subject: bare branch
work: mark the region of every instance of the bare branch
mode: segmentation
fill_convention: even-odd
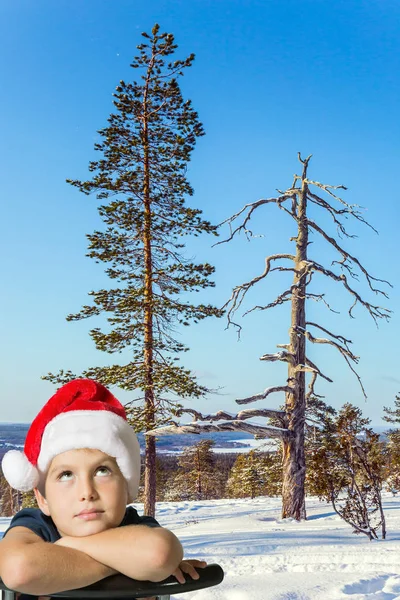
[[[367,398],[365,390],[363,386],[362,381],[360,377],[352,365],[351,366],[350,360],[357,364],[359,360],[359,357],[354,355],[347,346],[345,343],[345,348],[335,341],[323,338],[315,338],[309,331],[301,330],[296,327],[296,331],[303,334],[307,339],[313,343],[317,343],[328,344],[334,346],[342,355],[346,361],[349,367],[354,374],[357,378],[360,386],[362,390],[364,397]],[[309,397],[310,391],[307,397]]]
[[[292,209],[290,210],[285,207],[282,203],[278,203],[278,208],[282,210],[295,220],[297,221],[297,217],[295,212],[296,194],[300,192],[300,191],[297,187],[296,189],[296,193],[293,193],[289,198],[293,199],[292,200]]]
[[[228,301],[223,305],[222,310],[224,310],[229,304],[230,307],[227,313],[228,325],[232,324],[239,327],[236,323],[233,322],[231,318],[241,305],[249,289],[267,276],[270,270],[271,262],[277,260],[282,259],[295,260],[294,256],[290,254],[277,254],[269,256],[265,259],[265,268],[262,274],[245,283],[235,287],[232,292],[232,294]]]
[[[350,369],[354,374],[358,380],[359,384],[361,388],[365,399],[367,399],[367,397],[362,381],[360,377],[351,364],[348,358],[344,353],[343,355]]]
[[[347,208],[338,209],[331,205],[328,201],[323,198],[312,192],[308,189],[309,200],[314,201],[313,203],[317,204],[333,213],[335,215],[343,215],[352,214],[353,206],[346,203],[347,202],[341,201]]]
[[[270,268],[270,272],[276,271],[285,272],[296,272],[296,269],[295,269],[291,267],[286,267],[278,266],[280,267],[275,267],[271,269]]]
[[[318,294],[307,292],[305,295],[306,298],[309,298],[317,302],[322,301],[328,309],[332,312],[339,315],[339,311],[332,309],[328,302],[325,299],[325,295],[324,293],[320,294]]]
[[[304,166],[307,166],[310,159],[311,159],[312,155],[313,154],[307,155],[309,156],[304,159],[304,161],[301,157],[301,152],[299,152],[297,153],[298,159]]]
[[[339,264],[341,269],[346,269],[346,270],[350,276],[354,279],[359,280],[359,278],[358,274],[354,272],[352,263],[347,261],[347,258],[343,257],[340,261],[336,260],[333,260],[331,264],[332,266],[335,264]]]
[[[244,420],[249,418],[258,417],[264,417],[264,416],[269,418],[274,417],[283,418],[286,416],[286,412],[284,411],[273,409],[247,409],[240,411],[237,415],[237,420]]]
[[[184,414],[190,414],[193,418],[193,422],[200,421],[214,421],[224,419],[238,418],[234,416],[230,413],[222,410],[217,412],[217,413],[205,415],[194,409],[190,408],[180,408],[174,413],[178,418]]]
[[[377,318],[383,318],[388,320],[392,311],[386,308],[371,304],[363,300],[359,294],[355,290],[350,287],[345,274],[338,275],[314,261],[308,261],[309,267],[333,279],[338,282],[341,282],[346,289],[354,296],[355,300],[348,312],[349,312],[350,317],[354,318],[352,312],[358,302],[364,306],[377,324]],[[386,296],[382,291],[382,293]]]
[[[229,238],[220,241],[213,245],[214,246],[222,244],[231,241],[236,234],[243,230],[246,235],[253,236],[252,232],[247,229],[247,224],[251,217],[253,212],[260,206],[272,203],[280,205],[289,198],[293,194],[293,190],[288,190],[277,198],[261,199],[253,203],[248,203],[239,211],[219,224],[220,227],[225,224],[229,224],[230,230],[230,234]],[[241,225],[237,226],[236,229],[232,230],[232,223],[247,210],[249,211]]]
[[[326,201],[318,196],[308,191],[308,199],[314,204],[323,208],[329,212],[333,220],[337,227],[338,234],[339,236],[343,235],[349,238],[354,238],[358,236],[352,235],[347,232],[343,224],[335,215],[349,214],[354,215],[351,211],[347,209],[338,210],[333,207]]]
[[[295,372],[315,372],[320,376],[329,382],[333,382],[334,381],[327,376],[323,374],[320,370],[311,360],[307,358],[306,361],[306,365],[297,365],[295,368]]]
[[[316,394],[314,389],[316,381],[318,376],[318,372],[317,371],[313,371],[312,373],[311,380],[308,386],[309,390],[305,396],[306,404],[311,397],[322,398],[326,397],[325,396]]]
[[[225,411],[219,411],[216,413],[207,415],[203,415],[199,412],[190,408],[183,408],[176,411],[176,416],[180,417],[183,414],[190,414],[194,417],[192,422],[203,421],[220,421],[221,419],[234,420],[244,420],[255,417],[284,417],[286,413],[283,411],[271,409],[247,409],[240,411],[235,415]]]
[[[346,208],[340,210],[333,207],[330,203],[323,199],[319,196],[309,191],[308,192],[311,201],[319,205],[323,208],[327,209],[335,220],[334,215],[345,215],[349,215],[353,217],[366,225],[371,228],[374,232],[378,234],[378,232],[362,215],[356,208],[363,208],[356,205],[351,205],[347,203],[342,199],[335,196],[335,198],[341,202]],[[348,237],[353,238],[358,236],[348,234],[344,231],[341,231]]]
[[[344,357],[345,355],[357,364],[359,360],[359,357],[353,354],[347,346],[344,347],[335,341],[324,338],[317,338],[312,335],[309,331],[304,330],[300,328],[295,328],[295,332],[303,334],[307,339],[313,343],[320,344],[328,344],[334,346]]]
[[[176,424],[164,427],[154,429],[145,433],[146,436],[151,436],[160,437],[165,435],[178,434],[184,434],[188,433],[197,434],[205,433],[215,431],[244,431],[252,434],[257,438],[268,438],[287,439],[293,436],[293,432],[287,429],[270,426],[263,427],[242,421],[223,422],[217,425],[195,423],[186,425],[180,425]]]
[[[271,308],[282,304],[291,300],[292,291],[293,289],[293,285],[292,287],[281,294],[272,302],[268,304],[263,306],[259,305],[257,305],[250,309],[246,311],[243,315],[244,316],[256,310],[267,310]]]
[[[313,185],[322,189],[327,193],[343,204],[349,207],[362,208],[358,205],[349,205],[338,196],[334,194],[331,190],[335,190],[340,189],[347,190],[348,188],[343,185],[337,185],[335,186],[327,184],[323,184],[319,182],[311,180],[310,180],[306,178],[305,181],[308,185]]]
[[[287,385],[285,386],[276,386],[265,388],[264,392],[245,398],[236,400],[236,404],[242,405],[254,402],[260,400],[265,399],[269,394],[277,392],[282,392],[296,394],[296,389],[291,387]]]
[[[318,324],[313,322],[308,322],[307,320],[306,325],[315,327],[326,333],[335,339],[342,342],[347,348],[347,345],[352,343],[352,341],[348,339],[343,336],[334,334],[325,328]]]
[[[294,365],[295,360],[295,356],[292,354],[288,352],[283,350],[283,351],[273,354],[266,354],[260,357],[260,360],[263,361],[274,362],[278,361],[287,362],[293,365]]]
[[[367,280],[369,286],[371,290],[378,294],[381,294],[387,298],[388,298],[388,295],[380,289],[374,288],[371,282],[374,281],[385,283],[391,287],[393,287],[388,281],[371,276],[368,272],[359,261],[357,258],[351,255],[345,250],[339,246],[335,239],[331,237],[321,228],[313,221],[309,219],[307,219],[308,224],[315,230],[319,232],[324,238],[327,241],[342,255],[345,260],[353,261],[359,268],[363,273]]]

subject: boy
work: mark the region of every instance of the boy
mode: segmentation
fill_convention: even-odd
[[[33,490],[40,509],[24,509],[15,515],[0,545],[0,576],[8,587],[28,595],[41,596],[89,585],[113,574],[122,573],[134,579],[160,581],[173,574],[180,583],[184,581],[183,572],[197,580],[196,568],[207,566],[203,561],[183,561],[182,545],[173,533],[159,526],[156,520],[150,517],[140,517],[133,507],[125,507],[137,497],[140,474],[140,452],[137,437],[127,422],[124,408],[114,396],[100,384],[90,379],[78,379],[68,383],[58,390],[45,405],[34,420],[27,434],[23,453],[13,450],[4,455],[2,466],[4,475],[12,487],[21,491]]]

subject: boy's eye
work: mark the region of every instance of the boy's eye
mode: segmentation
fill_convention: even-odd
[[[111,473],[110,469],[108,467],[104,466],[101,466],[96,469],[96,474],[98,474],[101,476],[105,476]]]
[[[70,471],[64,471],[58,476],[58,480],[63,481],[69,480],[72,475],[72,472]]]

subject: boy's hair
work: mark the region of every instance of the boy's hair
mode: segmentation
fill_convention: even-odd
[[[5,454],[2,463],[2,469],[5,477],[12,487],[21,491],[28,491],[39,486],[43,489],[46,474],[52,460],[57,455],[69,450],[87,448],[99,450],[115,458],[119,468],[127,482],[128,488],[128,502],[132,502],[137,497],[140,475],[140,449],[136,434],[128,423],[124,407],[104,386],[93,380],[87,379],[76,379],[62,386],[47,402],[33,421],[27,433],[23,452],[12,450]]]

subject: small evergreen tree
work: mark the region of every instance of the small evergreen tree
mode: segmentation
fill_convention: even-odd
[[[313,459],[315,467],[310,470],[315,474],[309,484],[311,491],[331,503],[336,513],[354,528],[355,533],[362,533],[368,536],[370,540],[378,538],[378,530],[382,529],[382,538],[386,538],[386,527],[381,498],[381,493],[384,477],[386,456],[384,445],[377,434],[367,427],[370,421],[362,416],[362,410],[347,402],[335,418],[331,416],[325,417],[323,430],[319,432]],[[315,476],[318,469],[319,477]]]
[[[188,349],[175,335],[176,327],[189,325],[210,316],[221,316],[221,311],[209,305],[189,303],[187,293],[215,285],[208,279],[215,269],[207,263],[197,264],[185,259],[183,237],[189,235],[216,234],[216,228],[201,217],[201,211],[187,206],[184,197],[192,196],[193,190],[186,176],[187,167],[198,137],[204,135],[204,130],[189,100],[183,100],[178,80],[193,62],[194,54],[183,60],[171,60],[177,47],[172,34],[160,33],[159,25],[154,25],[151,35],[143,33],[144,40],[131,66],[141,73],[139,82],[127,83],[121,80],[114,94],[115,112],[108,118],[108,126],[98,132],[103,140],[94,146],[103,157],[88,166],[92,176],[88,181],[67,180],[85,194],[95,193],[98,199],[105,202],[98,209],[106,228],[88,235],[90,259],[107,264],[106,273],[114,284],[112,288],[89,292],[93,304],[84,306],[79,313],[69,315],[66,320],[75,321],[105,314],[108,326],[104,329],[96,327],[89,331],[97,349],[112,354],[128,350],[128,363],[86,369],[82,374],[109,386],[116,385],[125,390],[141,392],[135,401],[144,401],[144,405],[130,408],[131,423],[139,431],[148,431],[169,422],[171,416],[180,404],[178,398],[199,398],[209,390],[197,382],[193,373],[177,364],[179,355]],[[156,443],[154,437],[146,436],[144,499],[146,515],[154,515],[156,492]],[[55,373],[43,378],[62,385],[76,376],[72,371]]]
[[[172,479],[165,496],[165,500],[201,500],[212,499],[221,497],[222,486],[221,483],[221,478],[215,467],[214,454],[212,450],[214,443],[212,440],[203,440],[195,445],[184,449],[178,460],[178,470],[174,478]]]
[[[226,490],[228,497],[239,498],[249,497],[252,499],[257,496],[264,495],[270,496],[279,494],[281,486],[281,463],[276,453],[264,453],[254,450],[247,453],[239,454],[233,467],[229,478],[226,485]]]
[[[395,493],[400,489],[400,394],[397,394],[394,402],[395,407],[393,409],[389,407],[384,407],[385,416],[383,416],[383,420],[398,427],[391,428],[387,433],[387,437],[388,441],[387,446],[387,455],[388,453],[386,480],[390,489]]]
[[[282,465],[283,461],[282,452],[282,446],[278,445],[274,450],[264,453],[264,457],[266,478],[266,486],[264,495],[269,496],[282,496]]]
[[[306,471],[306,491],[307,495],[316,496],[323,499],[328,494],[327,480],[324,474],[328,472],[331,467],[331,441],[336,431],[335,424],[335,419],[337,416],[337,411],[332,407],[326,404],[321,398],[314,397],[309,399],[306,412],[305,449],[307,470]]]
[[[254,450],[246,454],[239,454],[231,472],[231,476],[228,480],[226,487],[227,491],[229,497],[240,498],[250,497],[252,499],[260,494],[262,496],[265,482],[263,465],[258,456],[256,458]]]
[[[395,408],[393,409],[389,407],[384,407],[384,410],[385,414],[383,418],[384,421],[391,423],[396,424],[400,426],[400,394],[397,394],[394,402]],[[397,428],[394,430],[396,431],[399,429]]]

